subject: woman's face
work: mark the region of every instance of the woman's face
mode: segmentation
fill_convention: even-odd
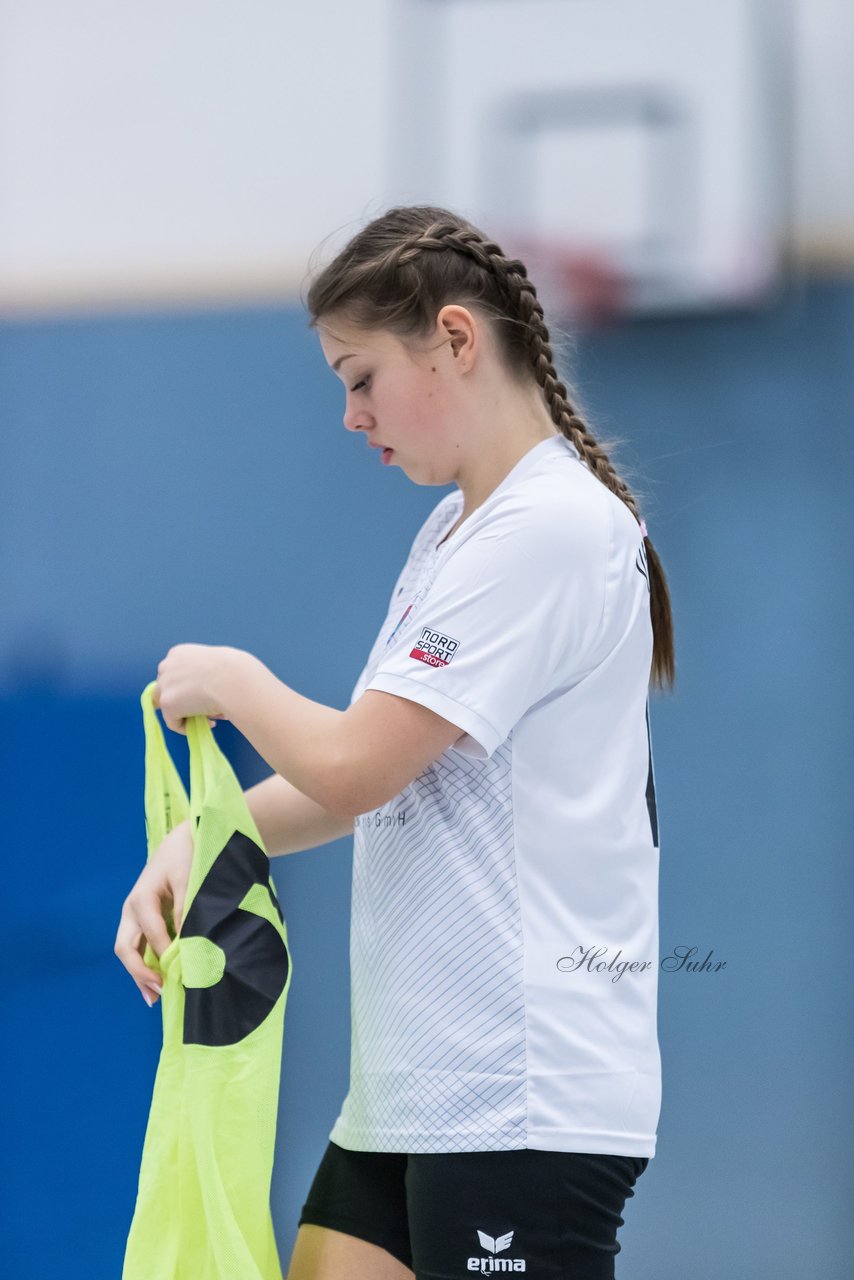
[[[454,382],[448,375],[449,341],[438,330],[434,342],[409,346],[388,331],[365,330],[332,320],[318,323],[318,331],[324,358],[345,386],[344,426],[350,431],[361,432],[387,465],[399,465],[416,484],[449,484],[449,466],[453,460],[455,411]]]

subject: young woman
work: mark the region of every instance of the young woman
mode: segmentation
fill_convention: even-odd
[[[306,300],[326,361],[345,386],[344,424],[417,484],[457,486],[439,501],[415,537],[370,655],[344,713],[301,697],[247,652],[203,645],[177,645],[158,666],[158,701],[169,728],[196,714],[230,718],[276,771],[246,795],[271,856],[312,847],[354,831],[351,940],[352,1034],[350,1086],[302,1212],[288,1280],[421,1280],[507,1270],[582,1280],[613,1278],[622,1209],[655,1150],[661,1086],[657,1033],[658,829],[648,710],[649,687],[674,684],[673,634],[666,578],[632,496],[572,403],[555,370],[543,312],[525,269],[467,221],[442,208],[394,208],[365,227],[313,281]],[[191,852],[189,833],[179,828],[166,839],[125,902],[115,949],[144,993],[158,978],[141,960],[146,938],[158,954],[170,942],[160,911],[171,898],[179,924]]]

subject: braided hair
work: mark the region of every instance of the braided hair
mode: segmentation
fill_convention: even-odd
[[[675,678],[673,626],[669,592],[663,566],[647,533],[634,495],[615,469],[605,449],[592,434],[582,414],[577,397],[558,376],[541,302],[521,260],[505,256],[501,248],[467,220],[442,207],[406,206],[391,209],[365,226],[312,280],[305,300],[312,328],[325,316],[340,315],[359,328],[385,330],[406,341],[431,333],[439,310],[448,303],[469,304],[489,317],[509,372],[521,382],[534,378],[543,395],[554,425],[572,443],[592,473],[630,509],[642,528],[653,632],[652,685],[661,689],[673,686]]]

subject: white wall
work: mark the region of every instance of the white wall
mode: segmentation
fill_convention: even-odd
[[[807,246],[812,246],[817,257],[836,257],[854,264],[854,46],[854,7],[849,0],[795,0],[794,11],[796,89],[795,178],[796,209],[799,235]]]
[[[212,291],[280,292],[305,268],[305,253],[340,222],[360,220],[370,203],[382,204],[386,0],[319,0],[311,5],[290,0],[145,0],[5,0],[0,10],[0,299],[84,298],[100,294],[179,298]]]
[[[341,239],[393,199],[408,198],[389,179],[388,157],[399,145],[398,86],[391,60],[404,6],[401,0],[244,0],[240,5],[215,0],[0,0],[0,313],[164,300],[171,306],[196,299],[286,297],[301,285],[311,253],[328,234]],[[854,75],[854,9],[849,0],[765,0],[796,33],[794,168],[795,240],[804,259],[854,262]],[[585,0],[554,0],[555,7],[577,6]],[[687,0],[701,13],[711,0]],[[444,5],[433,5],[439,23]]]

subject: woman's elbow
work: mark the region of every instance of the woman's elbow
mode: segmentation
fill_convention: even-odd
[[[415,779],[407,776],[405,771],[399,769],[394,772],[384,769],[379,770],[371,769],[367,761],[341,762],[329,768],[324,784],[324,807],[337,816],[353,817],[382,808],[403,791]]]

